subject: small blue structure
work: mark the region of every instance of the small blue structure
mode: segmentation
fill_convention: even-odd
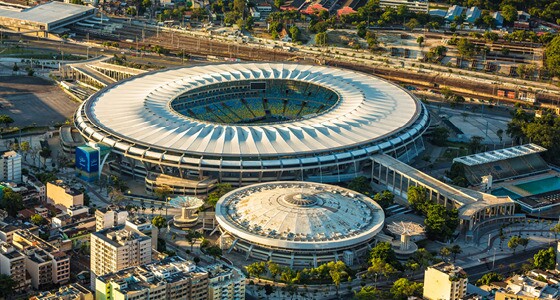
[[[77,176],[82,179],[86,181],[94,181],[97,177],[99,169],[99,152],[98,150],[88,146],[81,146],[76,148],[75,157],[75,165],[77,172]]]
[[[492,15],[493,18],[496,26],[502,26],[504,21],[504,19],[500,12],[494,12]]]
[[[456,5],[454,5],[449,8],[445,17],[446,20],[450,22],[455,20],[455,18],[463,14],[464,7]]]
[[[467,10],[466,17],[466,21],[469,23],[474,23],[481,15],[481,11],[478,7],[474,6]]]

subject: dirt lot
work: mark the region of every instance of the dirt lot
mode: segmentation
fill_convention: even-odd
[[[37,77],[21,76],[0,76],[0,114],[5,114],[11,116],[16,122],[11,125],[21,127],[35,124],[38,125],[50,125],[63,122],[72,116],[79,104],[74,101],[55,85],[48,81]]]

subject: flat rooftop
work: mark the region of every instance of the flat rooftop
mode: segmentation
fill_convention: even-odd
[[[19,19],[23,21],[41,23],[47,25],[75,17],[79,17],[83,15],[91,14],[92,15],[96,8],[86,6],[60,2],[53,1],[22,10],[5,6],[0,6],[0,18]]]
[[[458,162],[468,166],[472,166],[484,164],[498,161],[508,159],[519,157],[527,155],[540,153],[546,151],[547,149],[542,147],[535,144],[526,144],[524,145],[516,146],[497,150],[480,153],[466,156],[460,157],[453,159],[453,162]]]

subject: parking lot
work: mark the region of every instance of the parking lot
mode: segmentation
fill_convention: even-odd
[[[73,100],[58,87],[49,81],[41,78],[29,76],[17,75],[15,76],[0,76],[0,114],[4,114],[8,115],[14,119],[15,123],[10,125],[20,127],[35,125],[40,126],[45,126],[63,122],[72,116],[79,104]]]

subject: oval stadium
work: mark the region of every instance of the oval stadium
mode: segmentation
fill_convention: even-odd
[[[223,63],[162,70],[135,76],[107,87],[92,96],[80,106],[75,116],[75,126],[87,141],[104,145],[112,149],[111,167],[136,176],[144,176],[148,190],[161,185],[171,186],[175,193],[189,194],[206,193],[217,181],[238,186],[261,182],[295,180],[331,183],[346,181],[371,172],[371,155],[385,153],[406,162],[418,155],[423,149],[421,136],[429,125],[429,116],[423,104],[403,88],[371,75],[333,67],[282,63]]]
[[[330,261],[344,260],[347,265],[352,265],[355,259],[365,254],[375,242],[376,235],[380,233],[384,223],[384,213],[381,207],[369,197],[341,187],[323,184],[304,182],[269,182],[242,187],[223,196],[216,205],[216,217],[221,234],[219,241],[221,248],[241,253],[245,258],[274,262],[292,267],[314,267]]]

